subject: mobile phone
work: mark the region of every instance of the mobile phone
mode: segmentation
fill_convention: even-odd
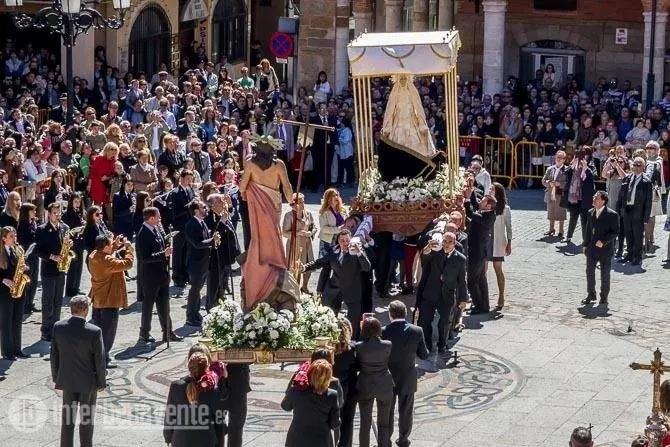
[[[363,321],[369,318],[374,318],[374,313],[363,313],[362,315],[362,319]]]

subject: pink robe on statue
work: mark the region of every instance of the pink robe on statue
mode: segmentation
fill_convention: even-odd
[[[250,310],[259,302],[270,295],[276,287],[281,287],[280,280],[287,269],[286,261],[279,224],[281,213],[281,192],[253,182],[249,182],[246,191],[246,197],[248,208],[251,233],[251,239],[245,262],[242,267],[242,272],[244,280],[245,308]]]

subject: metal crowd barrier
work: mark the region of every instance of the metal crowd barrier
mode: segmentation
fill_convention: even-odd
[[[485,137],[483,141],[481,154],[484,161],[484,166],[489,172],[492,178],[499,180],[507,180],[508,187],[512,187],[515,158],[513,145],[512,141],[506,138],[497,138]]]
[[[553,150],[553,145],[540,145],[536,142],[526,141],[518,141],[514,148],[514,169],[512,179],[510,186],[515,185],[518,179],[522,178],[531,179],[537,179],[541,180],[544,176],[547,167],[553,163],[553,159],[552,154],[547,149]]]

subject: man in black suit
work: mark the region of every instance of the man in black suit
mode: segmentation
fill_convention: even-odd
[[[420,254],[421,270],[421,276],[416,291],[415,316],[414,314],[415,323],[422,327],[426,341],[427,346],[429,351],[432,351],[432,323],[435,311],[445,303],[441,298],[442,290],[441,278],[445,254],[442,248],[442,233],[439,231],[434,231],[426,244],[423,248]],[[444,308],[441,313],[443,313],[448,310]]]
[[[618,205],[623,221],[627,250],[627,255],[619,262],[631,262],[631,265],[641,265],[643,253],[643,243],[644,227],[649,220],[651,212],[652,196],[652,183],[645,173],[645,162],[643,158],[637,156],[633,162],[632,172],[623,179],[619,195]]]
[[[399,437],[396,443],[399,447],[406,447],[410,446],[409,435],[411,434],[413,422],[414,396],[417,390],[417,384],[418,376],[415,363],[416,356],[424,360],[428,358],[429,353],[426,346],[422,329],[406,321],[407,308],[402,301],[394,300],[389,305],[389,317],[391,321],[382,331],[382,338],[393,342],[389,362],[389,367],[394,383],[394,394],[391,407],[389,427],[393,435],[393,422],[396,400],[398,401],[398,410],[399,416],[398,421]]]
[[[244,130],[241,132],[239,141],[234,143],[234,149],[238,154],[239,165],[242,172],[239,174],[242,175],[248,158],[252,156],[253,152],[253,145],[250,140],[250,134],[249,130]],[[246,200],[239,200],[239,212],[242,225],[243,243],[245,251],[248,250],[251,239],[251,228],[249,218],[249,210]],[[231,133],[233,128],[236,130],[236,126],[229,130]]]
[[[206,136],[203,129],[195,122],[195,112],[191,110],[186,110],[184,117],[184,122],[178,126],[176,133],[180,140],[185,140],[189,136],[195,134],[199,140],[205,140]]]
[[[587,304],[596,300],[595,277],[596,264],[600,263],[601,277],[600,305],[607,306],[610,287],[610,278],[612,258],[614,254],[614,242],[619,232],[619,219],[616,212],[607,207],[608,199],[607,193],[603,191],[597,191],[593,198],[593,207],[588,213],[586,225],[586,238],[583,243],[586,257],[586,272],[588,296],[582,303]]]
[[[331,170],[335,152],[335,146],[338,142],[337,132],[333,131],[319,130],[315,130],[311,150],[316,181],[316,185],[322,185],[326,188],[331,185]],[[327,104],[322,102],[318,104],[318,115],[310,119],[310,123],[327,126],[336,127],[337,122],[335,117],[331,117],[328,113]]]
[[[59,123],[63,123],[67,116],[67,94],[62,94],[60,97],[60,105],[56,106],[51,109],[50,118],[55,121]]]
[[[144,222],[139,231],[136,238],[136,253],[138,261],[138,275],[142,277],[140,282],[143,289],[143,295],[141,324],[138,344],[156,342],[150,335],[153,306],[156,305],[159,321],[162,329],[163,341],[179,341],[183,340],[172,331],[172,324],[169,313],[169,270],[168,265],[169,257],[172,253],[172,246],[167,246],[163,234],[160,230],[161,218],[158,209],[154,207],[148,207],[143,210]]]
[[[210,252],[213,245],[217,245],[222,241],[217,231],[210,237],[210,231],[204,220],[207,214],[207,209],[204,203],[198,199],[194,199],[187,207],[192,216],[186,224],[184,229],[189,255],[187,261],[187,269],[189,280],[191,286],[188,295],[186,313],[186,324],[196,327],[202,326],[202,318],[199,312],[201,299],[201,290],[207,280],[209,269]]]
[[[471,186],[466,192],[465,197],[470,197],[470,201],[465,201],[466,213],[470,219],[470,223],[468,231],[467,286],[473,304],[470,313],[475,314],[488,313],[490,309],[489,301],[488,284],[486,276],[487,254],[487,247],[491,238],[496,216],[494,211],[496,200],[493,196],[485,195],[478,204]]]
[[[72,298],[70,302],[72,318],[59,321],[53,326],[53,338],[50,351],[50,358],[52,377],[56,389],[63,392],[61,435],[61,446],[73,446],[75,420],[80,409],[80,424],[79,429],[80,445],[84,447],[92,446],[94,415],[98,392],[106,387],[105,372],[105,356],[101,329],[85,320],[89,309],[88,298],[80,295]]]
[[[67,225],[61,222],[61,208],[59,202],[54,202],[47,207],[48,213],[48,221],[38,227],[36,234],[36,246],[37,254],[41,258],[42,298],[42,324],[41,328],[42,340],[51,341],[53,325],[60,319],[60,315],[65,287],[65,272],[60,272],[57,267],[61,259],[60,255],[64,236],[69,229]]]
[[[188,273],[186,268],[187,250],[185,230],[186,222],[190,219],[190,214],[188,208],[188,204],[195,198],[195,194],[192,188],[193,178],[194,177],[192,171],[185,169],[180,172],[179,186],[172,190],[170,194],[170,200],[172,207],[174,217],[172,223],[174,230],[180,232],[174,236],[172,243],[173,252],[172,261],[172,278],[176,286],[180,287],[184,287],[188,279]]]
[[[208,311],[217,304],[218,300],[223,298],[225,292],[230,292],[233,286],[231,280],[232,276],[231,267],[240,252],[237,237],[228,213],[226,200],[224,194],[211,194],[207,199],[210,209],[204,220],[209,230],[219,235],[221,242],[218,246],[212,248],[209,260],[209,272],[207,282],[207,295],[206,310]]]
[[[323,292],[324,303],[333,309],[335,313],[339,313],[343,300],[347,306],[347,317],[354,330],[354,339],[358,331],[361,315],[362,297],[361,272],[370,270],[371,264],[364,251],[361,244],[356,243],[350,250],[351,234],[348,229],[343,229],[337,235],[338,246],[331,255],[320,258],[305,265],[303,272],[309,272],[330,265],[331,269],[331,275],[327,282]]]

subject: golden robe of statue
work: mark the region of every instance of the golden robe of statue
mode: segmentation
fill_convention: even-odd
[[[396,76],[396,81],[389,96],[381,132],[381,139],[391,146],[409,153],[423,159],[429,159],[436,155],[436,149],[426,121],[425,114],[419,93],[412,82],[412,76],[408,74],[401,74]]]

